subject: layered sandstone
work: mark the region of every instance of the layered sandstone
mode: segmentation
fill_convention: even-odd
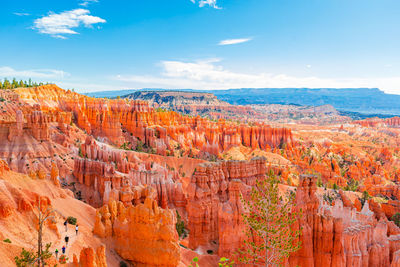
[[[179,173],[157,163],[150,163],[139,159],[136,152],[115,149],[104,146],[99,146],[93,138],[87,138],[84,144],[81,145],[82,154],[86,158],[76,158],[75,161],[73,174],[78,179],[79,183],[84,185],[92,190],[90,198],[89,202],[96,206],[106,203],[110,200],[122,201],[126,204],[137,204],[144,201],[146,192],[150,188],[154,189],[156,193],[156,199],[161,207],[184,207],[186,204],[186,195],[183,191],[183,187]]]
[[[97,99],[87,97],[63,90],[54,85],[42,86],[43,87],[20,89],[16,90],[27,103],[34,103],[49,110],[59,110],[72,113],[78,126],[89,134],[106,139],[110,142],[119,146],[128,141],[129,137],[124,137],[123,132],[127,132],[160,154],[166,154],[167,150],[171,151],[177,142],[181,144],[181,148],[188,153],[191,147],[203,152],[216,155],[233,146],[241,144],[255,148],[265,149],[279,146],[283,144],[291,144],[293,140],[290,130],[283,128],[272,128],[267,125],[259,123],[251,127],[221,120],[214,122],[204,118],[183,116],[173,111],[156,111],[144,101],[134,100],[128,101],[120,99],[115,100]]]
[[[145,200],[143,204],[125,207],[122,203],[111,202],[108,206],[104,206],[98,210],[97,217],[94,229],[94,233],[102,237],[111,237],[114,242],[116,251],[125,259],[132,261],[138,266],[177,266],[180,260],[180,251],[178,243],[178,235],[175,228],[176,219],[172,210],[159,208],[155,200],[149,195]]]
[[[191,182],[188,187],[188,225],[190,233],[189,238],[189,244],[190,248],[194,249],[201,245],[207,245],[212,241],[220,241],[220,246],[219,250],[222,252],[232,251],[236,249],[243,237],[241,231],[237,232],[236,236],[229,236],[229,234],[234,232],[243,228],[241,220],[242,206],[239,199],[240,193],[246,194],[250,186],[254,185],[256,180],[265,178],[266,170],[265,159],[261,158],[256,158],[248,162],[243,161],[239,162],[235,161],[231,161],[216,163],[200,164],[191,178]]]
[[[79,259],[79,263],[75,253],[73,256],[73,265],[76,267],[105,267],[109,266],[107,264],[105,250],[105,246],[101,245],[95,250],[91,247],[87,247],[82,249],[80,253]]]
[[[290,257],[289,262],[291,266],[299,265],[302,266],[389,266],[392,253],[389,248],[396,246],[398,241],[391,236],[388,236],[388,222],[384,220],[376,221],[373,212],[369,210],[368,203],[366,203],[360,213],[354,209],[344,207],[342,201],[337,200],[334,206],[330,206],[321,202],[318,206],[319,201],[316,194],[315,178],[311,176],[303,176],[296,196],[298,207],[303,209],[304,216],[299,222],[299,227],[303,226],[302,235],[299,240],[302,242],[302,248]]]

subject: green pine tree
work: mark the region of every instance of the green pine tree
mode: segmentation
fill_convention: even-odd
[[[5,77],[3,85],[4,89],[11,89],[11,85],[8,79],[6,78]]]
[[[17,88],[18,87],[18,83],[15,77],[14,77],[12,81],[12,88]]]
[[[301,231],[292,229],[292,225],[296,222],[301,215],[301,210],[297,211],[295,205],[295,193],[291,192],[285,200],[279,194],[278,181],[272,173],[265,179],[257,180],[256,185],[252,188],[249,199],[245,199],[241,195],[241,200],[245,209],[249,212],[242,215],[245,223],[247,227],[246,232],[247,240],[245,240],[243,248],[239,250],[240,257],[239,259],[242,263],[249,264],[256,266],[283,266],[284,260],[289,257],[290,253],[297,251],[302,246],[297,241]]]

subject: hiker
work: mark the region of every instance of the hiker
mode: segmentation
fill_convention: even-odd
[[[62,248],[62,253],[65,254],[65,251],[66,249],[64,245]]]
[[[68,229],[67,228],[68,221],[66,219],[64,223],[65,228],[65,232],[67,232]]]
[[[76,235],[78,235],[78,223],[75,228],[76,232]]]
[[[66,246],[68,246],[69,238],[70,237],[66,236],[65,237]]]
[[[58,249],[55,250],[56,259],[58,259]]]

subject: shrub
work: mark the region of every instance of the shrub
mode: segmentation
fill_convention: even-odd
[[[400,213],[398,212],[396,213],[391,217],[391,221],[393,221],[396,225],[400,227]]]
[[[78,153],[80,157],[83,157],[83,155],[81,147],[79,147]]]
[[[144,146],[143,142],[142,142],[139,140],[138,139],[136,146],[135,151],[139,152],[143,152],[144,148]]]
[[[329,202],[329,205],[333,205],[332,204],[335,199],[335,197],[330,194],[328,192],[323,195],[324,202],[325,200],[328,204]]]
[[[8,243],[12,243],[10,239],[6,238],[8,239],[4,239],[3,242]]]
[[[233,267],[234,263],[235,262],[228,259],[229,258],[222,257],[219,262],[218,265],[220,267]]]
[[[177,216],[176,229],[178,234],[180,238],[185,238],[186,236],[186,232],[184,222],[181,217],[179,213],[178,212],[177,210],[176,212]]]
[[[128,267],[128,264],[126,262],[122,261],[120,261],[119,266],[122,267]]]
[[[28,251],[23,248],[22,249],[20,256],[15,256],[14,260],[17,267],[23,267],[30,266],[35,262],[36,258],[35,253]]]
[[[340,189],[339,188],[337,184],[335,182],[333,185],[333,189],[336,190]]]
[[[369,200],[371,197],[367,191],[364,191],[362,195],[362,199],[361,197],[360,201],[362,205],[363,207],[365,203],[365,202]]]
[[[317,187],[323,187],[323,183],[321,177],[318,177],[317,182]]]
[[[59,263],[62,264],[66,264],[68,260],[68,257],[64,256],[66,255],[61,255],[59,259]]]
[[[347,191],[352,191],[356,192],[358,190],[359,182],[354,180],[354,179],[351,178],[347,183],[347,185],[344,189]]]
[[[198,263],[199,259],[196,257],[192,259],[191,264],[187,267],[199,267]]]
[[[67,218],[68,223],[74,225],[76,225],[77,221],[78,220],[74,217],[70,216]]]

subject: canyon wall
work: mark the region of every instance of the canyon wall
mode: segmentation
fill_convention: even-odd
[[[172,111],[156,111],[146,101],[118,99],[114,100],[90,98],[69,91],[65,91],[54,85],[48,85],[34,88],[17,89],[18,94],[26,102],[50,110],[59,110],[72,113],[76,124],[82,129],[98,138],[105,138],[115,145],[120,146],[128,142],[134,145],[139,141],[161,154],[171,153],[178,144],[187,154],[190,150],[194,153],[205,153],[217,155],[227,149],[240,144],[254,148],[265,149],[293,143],[291,130],[283,128],[274,128],[258,122],[253,126],[233,123],[222,119],[215,123],[205,118],[184,116]]]
[[[243,233],[238,230],[243,229],[243,225],[241,221],[241,216],[243,208],[239,198],[240,193],[246,194],[257,179],[264,179],[266,172],[265,159],[261,158],[256,158],[248,162],[242,161],[232,161],[217,163],[206,163],[198,165],[195,172],[192,176],[191,181],[188,187],[188,201],[187,210],[188,214],[189,240],[189,247],[194,249],[202,245],[206,245],[213,241],[219,241],[219,251],[222,253],[230,252],[237,249],[243,239]],[[236,232],[234,236],[230,234]]]

